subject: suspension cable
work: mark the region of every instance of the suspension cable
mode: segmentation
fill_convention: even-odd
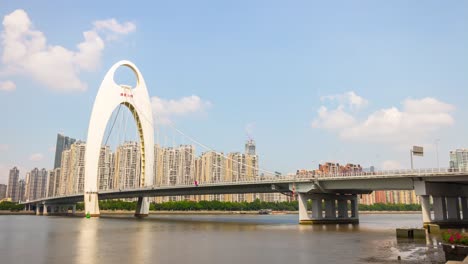
[[[171,120],[168,120],[168,125],[177,132],[187,138],[191,141],[200,146],[208,151],[211,151],[216,153],[222,156],[227,159],[237,163],[239,163],[239,162],[232,159],[225,155],[224,153],[218,152],[204,144],[196,140],[190,136],[186,134],[174,126]],[[133,103],[133,105],[138,111],[146,120],[148,122],[152,125],[152,121],[145,115],[143,111],[141,111],[135,103],[133,99],[133,91],[131,91],[132,95],[131,99]],[[243,165],[257,170],[263,172],[267,174],[275,175],[275,173],[274,172],[255,167],[244,163]]]
[[[107,143],[111,134],[117,118],[118,117],[120,112],[121,104],[119,104],[119,107],[117,112],[116,117],[115,117],[113,122],[111,128],[107,137],[104,145],[107,145]]]

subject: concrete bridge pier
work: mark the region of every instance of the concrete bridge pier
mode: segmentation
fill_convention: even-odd
[[[457,221],[461,220],[460,213],[460,206],[459,197],[446,197],[447,209],[447,220],[450,221]]]
[[[299,224],[356,224],[359,222],[358,207],[358,200],[357,195],[331,194],[316,194],[298,193],[299,209]],[[308,200],[311,200],[312,210],[310,215],[307,209]],[[336,205],[338,203],[338,216],[337,214]],[[348,213],[348,208],[351,208],[351,214]],[[325,216],[323,213],[323,205],[325,208]]]
[[[430,200],[430,196],[428,195],[421,195],[420,198],[420,200],[422,211],[423,222],[426,224],[431,222],[431,215]]]
[[[41,213],[45,216],[48,215],[48,207],[45,203],[43,206],[43,213]]]
[[[138,200],[136,209],[135,213],[135,217],[147,217],[149,214],[149,205],[150,207],[149,197],[138,197]]]
[[[72,206],[72,214],[75,215],[76,213],[76,204]]]
[[[419,181],[415,181],[414,186],[416,193],[420,198],[422,210],[422,218],[424,226],[428,226],[432,224],[447,227],[461,227],[468,226],[468,186],[462,184],[442,183]],[[432,199],[433,217],[431,217],[430,204],[430,196]]]
[[[335,199],[327,198],[325,200],[325,218],[328,219],[335,219],[336,217],[336,201]]]
[[[447,220],[447,214],[446,201],[444,196],[432,196],[433,200],[434,220],[437,221],[443,221]]]
[[[341,199],[339,200],[338,201],[338,218],[342,219],[344,218],[348,218],[348,215],[347,200]]]
[[[463,220],[468,220],[468,204],[467,197],[460,197],[461,202],[461,206],[462,216],[461,216]]]
[[[38,202],[36,205],[35,211],[36,215],[40,215],[41,214],[40,210],[41,206]]]

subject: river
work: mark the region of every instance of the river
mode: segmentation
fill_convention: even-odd
[[[395,227],[419,227],[421,223],[421,214],[361,214],[359,225],[342,225],[310,226],[297,224],[298,215],[153,215],[144,219],[136,219],[129,215],[103,216],[99,219],[87,219],[80,217],[14,215],[0,216],[0,264],[23,263],[52,264],[57,263],[102,264],[133,263],[241,264],[258,263],[309,263],[444,263],[444,254],[435,246],[435,240],[419,241],[397,241],[395,234]],[[396,261],[399,255],[403,261]]]

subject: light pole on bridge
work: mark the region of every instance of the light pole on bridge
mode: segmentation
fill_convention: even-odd
[[[440,140],[441,139],[436,139],[435,142],[436,150],[436,154],[437,168],[440,169],[439,162],[439,154],[438,147]]]

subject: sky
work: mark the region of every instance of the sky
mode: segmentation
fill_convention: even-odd
[[[357,163],[365,167],[374,166],[381,169],[410,168],[410,146],[419,145],[424,147],[424,157],[414,157],[414,168],[448,167],[450,149],[468,148],[468,1],[458,1],[168,1],[50,1],[46,2],[25,0],[0,2],[0,183],[7,183],[9,168],[19,166],[21,178],[34,167],[53,168],[56,135],[60,132],[77,139],[86,140],[89,119],[96,93],[107,70],[116,62],[125,59],[134,62],[142,73],[148,87],[158,133],[163,144],[188,144],[192,143],[173,131],[173,126],[213,149],[224,152],[243,151],[245,141],[249,138],[255,139],[262,169],[287,173],[302,169],[314,169],[322,162]],[[131,84],[134,77],[123,68],[114,80]]]

